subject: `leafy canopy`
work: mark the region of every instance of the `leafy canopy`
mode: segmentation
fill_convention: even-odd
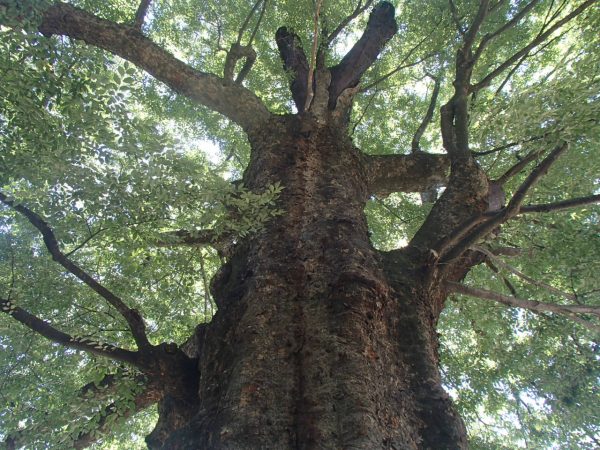
[[[245,236],[280,214],[275,204],[282,186],[265,186],[264,192],[250,192],[236,183],[249,159],[249,147],[240,129],[221,116],[182,98],[131,64],[79,41],[41,35],[34,30],[46,5],[37,1],[8,1],[0,6],[0,190],[50,223],[65,253],[144,314],[152,341],[185,341],[196,324],[209,320],[215,309],[207,284],[221,260],[214,248],[156,245],[171,230],[212,230],[218,235]],[[456,296],[449,301],[440,326],[444,380],[467,423],[473,448],[598,448],[600,438],[597,334],[564,317],[508,308],[482,300]],[[562,140],[572,147],[536,188],[530,203],[547,203],[599,193],[600,37],[600,10],[591,8],[520,59],[470,103],[471,147],[491,179],[499,177],[524,155]],[[146,410],[125,421],[141,381],[125,365],[56,345],[3,314],[0,318],[0,430],[26,430],[26,448],[68,447],[74,438],[97,429],[104,407],[111,402],[119,412],[96,448],[138,448],[154,417]],[[416,1],[395,1],[399,31],[376,63],[363,77],[361,93],[356,97],[350,129],[356,145],[371,154],[409,154],[412,139],[430,103],[435,78],[440,80],[439,106],[453,94],[452,77],[460,37],[456,22],[470,23],[479,3],[471,0],[458,1],[454,18],[446,0]],[[252,0],[205,2],[181,0],[152,2],[144,24],[145,34],[191,66],[221,76],[226,52],[249,16],[241,44],[251,42],[259,57],[244,83],[275,113],[293,113],[288,75],[282,68],[273,35],[282,24],[297,32],[307,48],[313,39],[313,2],[264,2],[263,16]],[[49,257],[39,232],[9,207],[0,208],[0,294],[67,333],[131,348],[134,343],[121,317]],[[572,295],[581,303],[600,305],[598,207],[589,206],[563,212],[522,216],[505,226],[493,245],[520,249],[517,256],[500,257],[514,269]],[[375,247],[394,249],[413,236],[431,207],[414,194],[395,194],[383,199],[373,198],[366,208]],[[478,80],[534,38],[549,19],[566,15],[572,2],[543,0],[524,19],[489,44],[472,77]],[[505,268],[492,264],[479,266],[469,275],[468,283],[502,293],[549,302],[560,301],[556,294],[526,281]],[[135,16],[135,2],[82,0],[70,2],[106,19],[127,24]],[[330,31],[357,7],[354,1],[324,1],[320,13],[320,28]],[[335,63],[364,30],[367,13],[362,13],[338,37],[327,58]],[[529,2],[502,1],[483,25],[481,35],[493,31]],[[420,141],[421,150],[438,153],[442,150],[438,109]],[[115,372],[122,380],[118,388],[81,395],[83,386]],[[509,181],[508,193],[519,185],[524,175]]]

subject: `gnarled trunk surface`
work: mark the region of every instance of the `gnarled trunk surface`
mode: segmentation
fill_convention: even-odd
[[[466,448],[466,431],[441,386],[437,364],[437,338],[435,327],[443,297],[439,293],[423,291],[421,259],[407,254],[384,255],[370,245],[364,209],[368,196],[368,176],[363,157],[341,128],[317,123],[309,113],[304,115],[274,117],[263,127],[249,134],[254,156],[244,176],[245,186],[258,189],[280,180],[285,187],[278,204],[286,213],[271,222],[260,234],[237,244],[233,255],[212,281],[213,294],[220,310],[206,328],[199,359],[199,410],[190,422],[167,438],[163,448],[175,449],[344,448],[369,449]]]

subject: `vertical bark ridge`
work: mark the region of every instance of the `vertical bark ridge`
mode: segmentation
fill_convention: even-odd
[[[200,412],[190,424],[166,444],[165,448],[255,449],[264,448],[301,449],[425,448],[425,432],[435,436],[439,428],[435,422],[441,422],[451,405],[442,391],[436,367],[434,321],[425,300],[411,299],[419,289],[392,288],[378,255],[369,242],[364,208],[368,195],[368,172],[365,161],[342,131],[305,115],[274,117],[264,129],[249,135],[253,151],[243,182],[251,189],[260,189],[279,180],[285,186],[278,203],[286,213],[269,224],[264,232],[241,244],[212,284],[219,311],[208,328],[200,362]],[[437,437],[437,448],[458,448],[455,440],[444,447],[442,437]]]

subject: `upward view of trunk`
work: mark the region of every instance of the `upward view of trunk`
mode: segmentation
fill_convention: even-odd
[[[219,311],[207,328],[199,362],[199,413],[183,428],[167,438],[165,448],[257,448],[345,448],[368,449],[466,448],[465,429],[441,386],[437,363],[437,336],[434,328],[440,311],[440,294],[423,290],[421,267],[407,255],[397,255],[393,264],[370,245],[364,210],[368,192],[368,175],[363,158],[341,129],[318,124],[308,116],[286,116],[275,118],[250,136],[255,155],[243,179],[250,189],[285,179],[285,188],[279,202],[285,213],[256,237],[239,245],[228,263],[220,270],[212,284]]]
[[[0,201],[39,231],[47,251],[63,269],[101,297],[132,334],[124,347],[67,334],[2,296],[0,310],[35,332],[68,349],[87,352],[136,369],[140,389],[125,416],[158,403],[159,422],[146,440],[151,449],[467,449],[466,429],[443,388],[439,370],[437,323],[449,292],[459,292],[544,312],[557,312],[567,316],[600,312],[583,304],[557,305],[523,300],[460,284],[472,267],[495,255],[480,246],[482,239],[498,235],[501,224],[523,212],[547,211],[598,202],[598,195],[545,204],[522,205],[527,193],[569,146],[559,138],[548,148],[538,149],[521,158],[501,177],[492,181],[482,169],[469,145],[469,100],[510,67],[514,71],[537,46],[595,2],[586,0],[567,12],[541,15],[551,19],[531,41],[502,63],[474,82],[472,72],[489,43],[519,22],[538,2],[533,0],[498,26],[493,19],[485,26],[498,28],[479,37],[481,25],[503,2],[480,1],[470,14],[461,17],[451,1],[449,14],[457,33],[455,64],[443,63],[454,71],[445,104],[439,109],[442,153],[423,153],[419,141],[434,118],[442,77],[427,73],[435,82],[429,108],[405,154],[372,155],[354,146],[349,131],[352,106],[363,76],[398,30],[391,3],[361,2],[329,35],[319,36],[320,1],[314,2],[314,42],[304,49],[297,34],[283,26],[274,37],[287,76],[296,113],[276,115],[243,83],[258,55],[250,44],[240,44],[250,17],[262,7],[254,32],[258,30],[267,2],[258,0],[224,59],[223,77],[201,71],[177,58],[144,35],[144,16],[151,2],[143,0],[132,23],[119,25],[61,1],[43,6],[37,30],[45,36],[65,36],[105,50],[128,61],[187,99],[221,114],[242,128],[250,144],[250,160],[241,180],[248,190],[259,193],[276,183],[284,187],[276,202],[281,213],[252,236],[225,236],[225,247],[211,228],[196,236],[182,229],[163,233],[179,242],[152,237],[152,245],[212,245],[225,253],[224,263],[209,284],[218,310],[210,322],[197,325],[196,334],[180,347],[172,343],[153,344],[142,314],[77,263],[76,249],[66,254],[47,220],[8,194],[0,191]],[[373,248],[364,211],[368,200],[397,192],[420,193],[422,201],[432,203],[427,217],[405,247],[386,252]],[[328,48],[349,23],[372,6],[364,33],[333,67],[326,66]],[[98,430],[85,430],[74,437],[76,449],[93,443],[101,432],[108,432],[117,407],[113,403],[99,413]],[[503,184],[534,160],[538,162],[507,202],[504,197]],[[21,430],[5,437],[10,449],[25,434]],[[109,388],[118,374],[109,374],[99,383]],[[0,12],[13,11],[13,3],[0,0]],[[406,58],[399,67],[363,89],[376,85],[402,68]],[[82,390],[83,394],[98,388],[93,383]],[[579,323],[593,328],[589,321],[579,318]],[[244,66],[234,74],[240,58]],[[17,15],[11,26],[23,19]]]

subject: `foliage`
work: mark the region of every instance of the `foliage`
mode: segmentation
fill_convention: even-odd
[[[221,263],[216,250],[155,245],[167,231],[212,229],[216,236],[242,236],[257,232],[280,213],[275,204],[283,185],[265,186],[264,192],[252,192],[232,181],[239,178],[250,156],[242,131],[219,115],[184,100],[130,64],[83,43],[61,38],[46,38],[33,31],[44,2],[27,1],[0,8],[0,189],[42,216],[52,227],[66,253],[145,315],[153,342],[186,340],[196,324],[209,320],[215,310],[206,282]],[[600,437],[597,336],[567,319],[504,308],[484,301],[457,297],[449,301],[441,323],[443,368],[446,383],[469,427],[473,448],[598,448]],[[478,159],[491,178],[499,176],[526,154],[561,140],[570,141],[571,149],[536,189],[530,203],[545,203],[599,192],[600,93],[599,10],[592,10],[569,25],[563,36],[522,61],[508,80],[498,79],[471,104],[471,149],[481,152],[512,144]],[[66,448],[77,434],[92,429],[106,403],[115,402],[124,412],[139,386],[131,382],[119,390],[81,400],[80,387],[109,373],[122,372],[124,366],[52,344],[4,315],[0,316],[0,430],[27,430],[27,448]],[[372,154],[409,153],[411,140],[428,106],[432,87],[427,72],[442,78],[441,100],[452,95],[451,79],[459,37],[445,1],[406,1],[396,4],[400,30],[375,66],[366,73],[352,117],[353,140],[364,150]],[[134,344],[123,321],[104,302],[50,259],[39,233],[8,207],[0,208],[0,293],[66,332],[131,348]],[[568,211],[519,218],[503,227],[499,244],[522,249],[509,265],[591,304],[600,305],[598,206],[590,206]],[[153,3],[144,29],[148,36],[191,65],[221,75],[226,52],[255,2],[247,0],[212,2],[178,1]],[[294,29],[306,43],[312,40],[312,2],[269,2],[252,45],[260,56],[245,83],[275,112],[293,111],[287,81],[272,36],[284,24]],[[397,194],[370,201],[367,210],[374,246],[386,250],[401,246],[414,234],[430,209],[414,194]],[[501,36],[484,55],[476,80],[535,36],[552,1],[546,0],[527,19]],[[506,279],[521,297],[557,302],[553,294],[513,276],[481,265],[469,275],[468,284],[507,292]],[[135,448],[152,423],[153,412],[144,411],[94,445],[98,448]],[[70,2],[111,20],[127,22],[135,12],[132,2],[83,0]],[[354,1],[325,2],[321,25],[330,30],[356,7]],[[367,17],[364,13],[341,34],[328,58],[334,63],[360,34]],[[482,31],[489,32],[521,8],[526,1],[502,2]],[[438,127],[430,126],[420,142],[423,151],[442,152]],[[460,16],[467,23],[479,2],[457,1]],[[409,66],[386,79],[380,79],[399,65]],[[521,175],[509,183],[509,194],[524,179]]]

